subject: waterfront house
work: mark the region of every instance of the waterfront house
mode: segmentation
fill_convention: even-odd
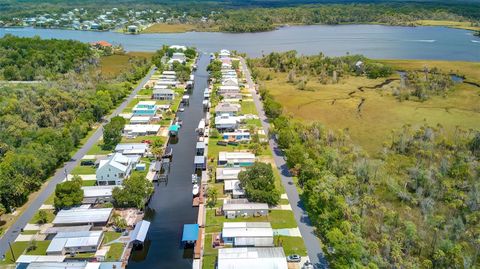
[[[101,160],[97,169],[96,174],[97,185],[120,185],[124,182],[122,181],[129,176],[136,164],[132,159],[119,153],[114,153],[105,160]]]
[[[130,124],[149,124],[152,120],[153,117],[151,116],[132,116],[130,119]]]
[[[155,89],[153,90],[152,99],[157,100],[172,100],[174,99],[175,93],[172,89],[167,88],[164,88],[160,89]]]
[[[229,50],[223,49],[221,51],[220,49],[219,55],[218,53],[219,58],[229,58],[231,56],[231,52]]]
[[[157,110],[156,103],[155,101],[140,101],[134,106],[132,110],[133,112],[133,116],[153,116],[155,115]]]
[[[219,152],[218,165],[224,165],[236,167],[243,167],[250,166],[254,164],[256,160],[255,155],[249,152],[225,152],[221,151],[223,152]]]
[[[222,83],[221,81],[222,86],[237,86],[238,88],[239,82],[238,84],[238,79],[236,78],[230,77],[229,77],[222,79]]]
[[[177,80],[164,79],[160,79],[156,81],[156,85],[162,86],[177,87],[179,83]]]
[[[236,199],[239,198],[244,198],[245,196],[245,191],[241,185],[240,181],[235,179],[233,180],[225,180],[224,183],[224,194],[230,194],[232,198]]]
[[[219,94],[223,97],[223,102],[236,103],[240,102],[242,99],[242,95],[239,93],[221,93],[223,94]]]
[[[228,114],[221,114],[220,116],[216,116],[214,120],[215,128],[220,131],[232,131],[238,128],[240,122],[240,118],[238,117],[229,116]]]
[[[216,169],[216,181],[219,182],[227,180],[236,180],[238,179],[238,175],[240,172],[245,170],[245,168],[243,167],[220,167]]]
[[[288,269],[286,258],[282,247],[247,248],[222,248],[218,250],[218,254],[217,269],[243,269],[247,268],[252,269]]]
[[[57,234],[51,241],[46,251],[46,255],[61,255],[72,254],[74,255],[80,253],[96,252],[100,245],[103,239],[103,231],[83,231],[79,232],[62,232]]]
[[[176,75],[176,72],[175,71],[167,70],[165,71],[164,72],[163,70],[162,75]]]
[[[112,196],[112,192],[115,187],[118,187],[115,185],[112,185],[108,186],[86,186],[82,187],[82,189],[84,194],[82,203],[85,204],[99,204],[113,201]]]
[[[114,151],[118,153],[120,153],[124,155],[136,155],[145,156],[148,151],[148,144],[146,143],[121,143],[116,146]]]
[[[102,227],[106,225],[113,212],[113,208],[92,208],[85,206],[82,206],[69,209],[63,209],[59,211],[52,222],[54,226],[69,226],[90,225],[98,227]]]
[[[219,86],[218,91],[219,94],[230,93],[240,93],[240,89],[239,86]]]
[[[205,152],[205,143],[202,141],[198,141],[196,144],[196,155],[199,156],[203,156]]]
[[[175,63],[173,62],[178,62],[183,64],[184,63],[186,62],[186,57],[184,53],[178,52],[174,52],[172,56],[168,63],[171,64]]]
[[[222,138],[225,140],[230,141],[243,142],[247,142],[251,140],[251,136],[249,131],[244,130],[240,129],[241,130],[236,130],[233,132],[226,132],[222,133]]]
[[[215,107],[215,111],[216,115],[222,115],[235,116],[239,113],[240,109],[240,105],[226,102],[221,102]]]
[[[158,132],[161,126],[160,125],[152,124],[129,124],[124,126],[123,134],[128,137],[133,137],[151,135],[156,135]]]
[[[249,217],[258,216],[267,216],[269,212],[268,204],[264,203],[254,203],[250,202],[246,199],[225,199],[222,208],[223,213],[226,218],[231,219],[238,217],[242,217],[245,216]]]
[[[222,234],[221,234],[223,242],[226,244],[232,245],[234,247],[270,247],[274,246],[274,235],[273,230],[269,222],[224,222],[223,225]]]

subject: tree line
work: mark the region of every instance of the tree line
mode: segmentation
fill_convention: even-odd
[[[0,39],[0,75],[5,80],[49,80],[56,79],[60,74],[64,74],[72,70],[80,73],[86,69],[89,65],[95,61],[94,54],[89,45],[81,42],[71,40],[41,39],[39,37],[29,38],[23,38],[8,34]]]
[[[260,91],[266,113],[272,124],[272,133],[277,139],[278,144],[285,152],[288,167],[293,175],[297,177],[303,192],[301,197],[318,236],[323,242],[323,248],[332,268],[477,268],[480,264],[480,197],[480,130],[463,130],[458,128],[451,132],[439,125],[415,127],[407,125],[400,129],[392,131],[391,137],[385,139],[384,147],[378,157],[372,158],[349,139],[348,130],[331,131],[318,122],[306,124],[284,115],[282,105],[275,101],[265,88],[261,87]],[[256,67],[252,64],[254,72]]]
[[[132,89],[132,83],[144,76],[150,68],[149,62],[143,59],[132,59],[130,68],[116,78],[108,80],[103,77],[95,66],[81,73],[71,70],[56,80],[47,83],[28,85],[6,85],[0,86],[0,206],[8,212],[24,204],[31,192],[38,190],[45,180],[65,161],[70,159],[71,154],[90,130],[93,124],[99,121],[121,102]],[[30,44],[35,47],[36,38],[32,38]],[[64,41],[67,46],[72,41]],[[39,47],[41,54],[43,49]]]

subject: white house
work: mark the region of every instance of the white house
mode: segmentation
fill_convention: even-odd
[[[155,89],[153,90],[152,99],[159,100],[173,100],[175,95],[175,92],[171,89],[167,88],[164,88],[160,89]]]
[[[152,116],[132,116],[130,119],[130,124],[149,124],[152,119]]]
[[[134,168],[135,164],[129,157],[125,156],[120,153],[115,153],[105,160],[101,160],[97,169],[96,174],[97,185],[121,185],[124,179],[128,177]]]
[[[169,64],[173,64],[174,62],[178,62],[183,64],[184,63],[186,62],[186,57],[184,53],[178,52],[174,52],[170,60],[168,62]]]
[[[243,248],[222,248],[218,250],[218,264],[217,269],[284,269],[288,269],[286,258],[282,247]]]
[[[113,189],[118,186],[112,185],[110,186],[86,186],[82,187],[83,193],[84,193],[83,204],[97,204],[109,202],[112,202],[112,193]]]
[[[218,89],[218,91],[220,94],[225,93],[240,93],[240,89],[239,86],[220,86]]]
[[[220,131],[232,131],[238,128],[240,122],[240,118],[239,117],[231,116],[228,114],[221,114],[220,116],[216,116],[214,120],[215,128],[219,130]]]
[[[144,156],[148,151],[148,144],[144,143],[121,143],[116,146],[114,151],[120,153],[124,155],[137,155]]]
[[[228,180],[237,180],[238,178],[238,174],[242,171],[246,169],[242,167],[218,167],[216,170],[216,181],[218,182]]]
[[[221,165],[227,165],[235,167],[243,167],[250,166],[254,164],[256,159],[254,154],[249,152],[219,152],[218,164]]]
[[[239,82],[238,84],[238,79],[236,78],[229,77],[222,79],[222,83],[221,81],[222,86],[237,86],[238,88]]]
[[[234,104],[226,102],[221,102],[215,107],[215,111],[216,115],[222,115],[235,116],[239,113],[240,109],[240,105],[238,104]]]
[[[124,126],[124,130],[123,131],[125,136],[132,137],[150,135],[156,135],[158,132],[161,126],[160,125],[152,124],[129,124]]]
[[[270,222],[224,222],[221,236],[225,244],[230,244],[235,247],[270,247],[274,246],[274,234]]]
[[[64,226],[72,226],[87,225],[102,226],[106,225],[113,211],[113,208],[91,208],[89,207],[82,206],[69,209],[63,209],[59,211],[52,222],[55,227]]]
[[[246,193],[245,192],[245,191],[241,185],[240,180],[236,179],[232,180],[225,180],[224,183],[224,193],[227,194],[231,194],[232,198],[244,198]]]
[[[61,255],[82,253],[91,252],[96,252],[101,243],[103,239],[103,231],[83,231],[81,232],[62,232],[57,234],[51,241],[46,251],[46,255]]]
[[[246,199],[225,199],[222,208],[225,218],[232,219],[237,217],[246,216],[252,217],[253,216],[267,216],[269,212],[268,204],[264,203],[254,203],[250,202]]]

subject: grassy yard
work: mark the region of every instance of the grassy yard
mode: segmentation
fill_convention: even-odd
[[[81,166],[80,164],[75,167],[75,168],[70,171],[70,174],[75,175],[82,175],[95,174],[96,170],[97,169],[93,166]]]
[[[100,70],[103,75],[109,78],[115,77],[125,70],[129,67],[129,60],[134,57],[138,57],[149,58],[153,56],[153,52],[127,52],[129,53],[119,55],[103,56],[100,59]]]
[[[96,184],[96,180],[82,180],[82,186],[86,187],[91,186],[95,186]]]
[[[103,150],[101,147],[103,140],[99,140],[91,147],[87,153],[87,155],[105,155],[111,153],[112,151],[107,150]]]
[[[46,250],[51,241],[46,240],[48,241],[37,241],[35,242],[36,248],[32,249],[29,251],[27,251],[27,247],[29,246],[30,242],[15,242],[11,244],[14,255],[14,257],[13,258],[12,253],[9,249],[5,254],[5,259],[4,261],[0,260],[0,265],[14,264],[16,259],[18,259],[19,256],[23,254],[34,255],[44,255],[46,254]]]
[[[258,113],[256,109],[255,104],[253,101],[243,101],[241,104],[241,109],[240,114],[244,114],[242,115],[249,114],[253,114],[258,115]]]
[[[197,26],[196,25],[188,24],[171,24],[161,23],[158,23],[154,24],[142,31],[142,33],[179,33],[193,31],[197,30]]]
[[[119,232],[117,232],[109,231],[104,233],[104,238],[103,242],[106,243],[108,243],[117,239],[123,234]]]
[[[284,210],[271,210],[268,216],[255,217],[251,217],[243,218],[241,217],[233,219],[228,219],[223,216],[215,216],[215,209],[208,209],[207,212],[206,223],[206,227],[205,229],[206,233],[216,232],[220,232],[223,226],[222,226],[224,222],[270,222],[273,229],[289,228],[293,228],[297,227],[292,211]]]
[[[286,256],[294,254],[297,254],[301,256],[307,256],[307,250],[304,244],[303,239],[302,237],[279,236],[278,236],[275,236],[274,243],[278,246],[284,247],[283,248]]]
[[[120,260],[122,254],[124,249],[123,243],[115,243],[110,245],[109,244],[110,248],[107,254],[106,261],[116,261]]]
[[[45,222],[50,223],[51,223],[55,217],[54,211],[52,210],[43,210],[45,213],[46,211],[47,221]],[[34,224],[35,224],[39,223],[40,219],[40,216],[38,212],[37,212],[29,222],[29,223]]]
[[[144,140],[155,141],[159,140],[163,142],[164,142],[166,138],[162,136],[138,136],[134,138],[132,138],[122,137],[121,143],[139,143],[143,141]]]
[[[446,97],[434,96],[425,102],[411,101],[400,102],[392,95],[393,89],[399,86],[399,80],[395,81],[376,90],[370,89],[359,91],[359,87],[373,87],[382,83],[386,79],[369,79],[362,77],[351,77],[342,79],[336,84],[323,85],[312,77],[307,85],[307,90],[302,91],[297,89],[295,85],[287,82],[287,74],[262,70],[271,75],[273,79],[263,82],[275,99],[283,105],[286,114],[302,121],[309,122],[318,121],[331,130],[340,130],[347,129],[352,140],[367,150],[370,154],[375,155],[390,136],[393,129],[399,129],[405,124],[410,124],[414,127],[422,125],[426,123],[435,126],[440,123],[447,131],[453,131],[457,125],[465,129],[480,129],[480,123],[477,119],[480,108],[480,88],[463,83],[455,85],[453,91]],[[468,80],[475,81],[475,78],[480,78],[480,63],[457,63],[421,61],[387,61],[399,69],[422,69],[427,63],[429,67],[438,66],[443,70],[458,70],[454,73],[464,74]],[[360,113],[356,110],[363,97],[365,100]],[[400,75],[395,74],[391,77],[399,79]]]
[[[214,269],[215,267],[217,256],[218,255],[204,255],[203,258],[202,269]]]

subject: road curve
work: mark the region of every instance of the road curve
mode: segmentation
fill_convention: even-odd
[[[18,218],[0,239],[0,257],[4,257],[5,253],[9,249],[8,244],[13,242],[19,234],[21,229],[23,228],[39,209],[45,201],[54,191],[56,185],[64,180],[66,176],[65,172],[68,174],[74,167],[78,165],[82,158],[101,137],[103,133],[103,126],[113,117],[120,114],[149,80],[156,70],[156,68],[152,68],[130,94],[106,119],[81,148],[79,148],[69,161],[65,162],[63,166],[57,169],[55,173],[48,181],[47,185],[35,199],[26,210],[22,212]]]
[[[303,206],[292,177],[285,162],[283,153],[278,146],[276,140],[272,137],[269,136],[269,144],[272,151],[275,163],[278,168],[281,175],[281,180],[286,192],[298,226],[306,246],[310,262],[318,269],[328,268],[328,264],[321,247],[321,243],[315,234],[315,229],[311,224],[310,220]],[[264,130],[267,135],[269,130],[270,125],[264,111],[262,102],[255,90],[255,84],[252,79],[250,72],[243,58],[241,58],[241,64],[256,107]]]

